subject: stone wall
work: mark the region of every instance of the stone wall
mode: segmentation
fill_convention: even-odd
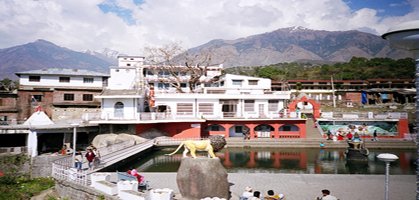
[[[44,177],[51,176],[52,168],[52,162],[58,159],[63,158],[62,156],[52,155],[41,155],[32,158],[31,171],[31,176],[34,177]]]
[[[83,114],[88,113],[100,113],[102,109],[98,108],[57,108],[57,107],[53,109],[52,115],[51,117],[53,121],[67,120],[76,119],[82,119]]]
[[[72,183],[73,182],[65,181],[61,181],[56,180],[56,183],[55,188],[57,192],[60,196],[62,198],[67,198],[73,200],[94,200],[98,199],[111,200],[118,200],[119,198],[115,196],[111,196],[96,190],[88,186],[84,186]]]

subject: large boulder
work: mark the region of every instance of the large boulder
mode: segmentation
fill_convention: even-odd
[[[136,135],[129,134],[123,133],[120,134],[119,133],[115,139],[115,143],[123,142],[128,141],[133,141],[133,143],[137,144],[143,142],[147,140],[143,138]]]
[[[130,141],[133,143],[131,144],[137,144],[145,141],[147,140],[136,135],[129,134],[123,133],[119,133],[121,134],[102,134],[98,135],[93,139],[92,144],[94,146],[98,148],[105,147],[115,144],[123,142]]]
[[[217,197],[222,198],[229,199],[229,185],[227,177],[228,175],[226,169],[222,165],[219,158],[192,158],[186,157],[182,159],[179,169],[177,173],[177,183],[178,187],[183,199],[193,200],[208,197]]]
[[[92,145],[98,148],[105,147],[114,144],[115,140],[117,136],[117,134],[102,134],[95,136],[95,137],[92,142]]]

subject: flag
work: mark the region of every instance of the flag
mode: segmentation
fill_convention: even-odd
[[[31,103],[37,103],[37,101],[33,95],[31,97]]]
[[[42,111],[42,107],[40,105],[35,108],[35,112],[38,112]]]

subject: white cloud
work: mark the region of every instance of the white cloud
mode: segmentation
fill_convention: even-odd
[[[104,0],[65,0],[55,1],[49,0],[27,1],[15,1],[7,0],[0,2],[0,49],[29,42],[39,39],[44,39],[75,50],[112,48],[121,52],[139,55],[144,46],[152,46],[164,44],[173,41],[182,41],[186,48],[197,46],[214,39],[233,39],[275,30],[279,28],[294,26],[302,26],[313,29],[328,30],[347,30],[356,29],[378,34],[384,33],[389,27],[404,21],[415,20],[419,14],[419,0],[409,0],[408,2],[412,7],[412,12],[403,16],[391,17],[382,17],[378,15],[379,11],[365,8],[353,12],[343,0],[301,0],[297,1],[281,0],[213,0],[209,1],[189,0],[174,1],[170,0],[146,0],[139,6],[134,4],[132,0],[109,0],[105,2],[109,5],[131,10],[135,23],[130,25],[114,13],[110,12],[104,13],[98,7]]]

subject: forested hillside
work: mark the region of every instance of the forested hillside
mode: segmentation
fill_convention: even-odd
[[[236,67],[225,69],[226,73],[261,77],[265,78],[269,78],[273,80],[290,80],[294,79],[313,80],[321,80],[330,79],[332,75],[335,80],[360,80],[380,78],[391,79],[413,79],[415,75],[415,63],[413,59],[409,58],[394,60],[390,58],[374,58],[370,59],[359,57],[353,57],[348,63],[324,64],[298,63],[295,62],[289,63],[280,63],[272,65],[247,67]]]

